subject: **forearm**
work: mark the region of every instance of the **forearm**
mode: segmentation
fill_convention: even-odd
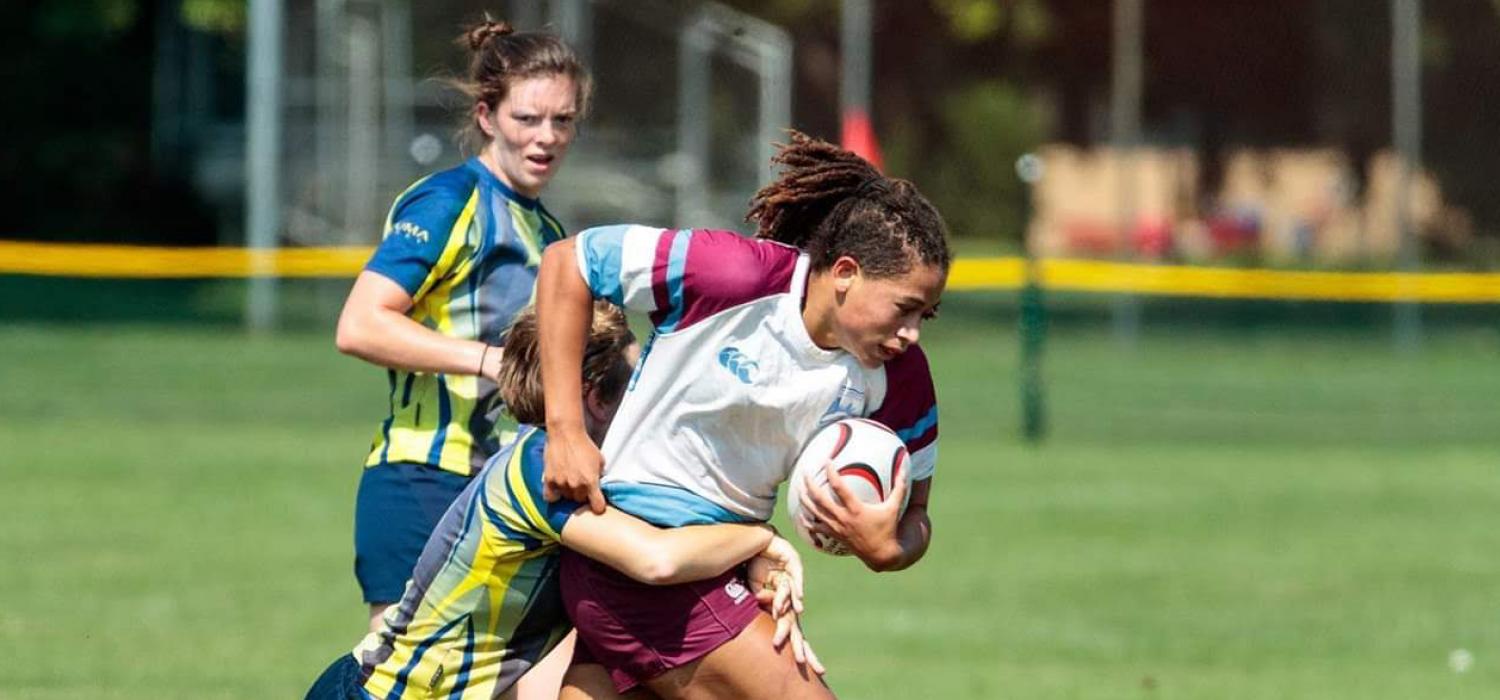
[[[539,273],[536,296],[540,358],[548,431],[583,430],[582,389],[581,367],[592,315],[592,294],[574,263],[574,241],[570,239],[549,246],[544,254]]]
[[[866,553],[857,553],[869,569],[879,572],[903,570],[913,565],[925,555],[931,540],[931,523],[925,506],[913,504],[903,515],[897,525],[895,536],[888,545],[878,551]]]
[[[597,560],[641,582],[656,585],[673,584],[713,577],[755,556],[766,548],[775,534],[769,526],[757,524],[725,524],[659,528],[612,508],[600,516],[582,509],[571,517],[562,534],[563,545],[593,559]]]
[[[497,346],[486,351],[486,343],[442,335],[402,314],[384,308],[363,310],[340,318],[337,346],[343,352],[380,366],[407,371],[436,372],[459,375],[475,375],[480,373],[482,364],[495,364],[501,353]]]
[[[657,579],[666,584],[688,582],[716,576],[753,557],[768,545],[774,533],[768,526],[743,524],[721,524],[690,526],[659,530],[657,544],[661,549]]]
[[[498,348],[489,348],[481,341],[446,336],[415,321],[407,315],[415,302],[408,292],[394,281],[376,272],[364,271],[357,277],[339,317],[335,342],[340,351],[384,367],[410,371],[439,372],[447,374],[495,376],[498,372],[501,354]]]

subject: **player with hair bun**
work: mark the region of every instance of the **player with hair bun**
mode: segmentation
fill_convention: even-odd
[[[873,571],[907,568],[923,556],[931,538],[927,501],[936,457],[937,415],[932,379],[918,340],[921,324],[935,314],[952,259],[942,222],[934,207],[907,181],[885,177],[855,154],[795,132],[776,157],[783,174],[755,196],[747,218],[759,224],[758,240],[723,231],[614,226],[591,229],[551,248],[544,254],[537,295],[549,441],[544,482],[548,497],[587,501],[596,512],[608,504],[661,527],[766,520],[804,442],[821,426],[844,417],[871,417],[895,430],[911,453],[910,504],[903,515],[904,480],[879,504],[864,504],[851,496],[835,474],[829,479],[841,502],[814,488],[806,505],[817,519],[814,530],[842,541]],[[735,571],[708,582],[662,587],[642,587],[605,564],[563,552],[563,595],[580,641],[564,687],[564,698],[603,697],[644,688],[664,697],[829,697],[830,689],[800,667],[802,647],[777,652],[768,643],[775,625],[747,599]],[[592,302],[597,298],[650,314],[654,330],[602,448],[584,431],[578,365]]]
[[[353,285],[337,324],[337,349],[387,369],[389,413],[376,430],[364,464],[355,507],[355,570],[375,630],[383,610],[398,600],[433,527],[455,497],[503,443],[496,425],[502,414],[495,383],[505,360],[499,346],[508,323],[531,299],[542,249],[565,236],[564,229],[538,199],[561,165],[589,106],[591,75],[571,48],[551,33],[515,32],[508,23],[487,19],[468,28],[457,41],[471,54],[467,74],[453,83],[471,99],[464,121],[464,139],[477,154],[455,167],[424,176],[397,197],[387,218],[383,240]]]

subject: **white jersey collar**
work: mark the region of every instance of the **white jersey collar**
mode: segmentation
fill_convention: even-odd
[[[810,256],[802,252],[797,259],[788,296],[792,301],[797,312],[791,322],[789,332],[792,338],[801,348],[807,357],[824,362],[833,362],[848,353],[841,349],[826,349],[818,346],[811,338],[802,315],[810,274]]]

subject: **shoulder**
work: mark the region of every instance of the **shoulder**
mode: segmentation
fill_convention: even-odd
[[[523,426],[515,441],[516,446],[514,459],[520,475],[530,490],[533,485],[535,494],[540,495],[541,491],[542,475],[545,463],[544,456],[547,440],[546,431],[530,426]]]
[[[884,364],[885,382],[885,395],[879,406],[869,417],[885,424],[893,429],[914,452],[935,441],[937,432],[937,399],[928,361],[920,346],[914,345]]]
[[[764,296],[785,292],[790,289],[799,253],[796,248],[768,240],[748,238],[736,232],[701,229],[679,233],[689,236],[683,267],[685,282],[698,296],[733,303],[740,303]]]
[[[456,218],[472,197],[478,182],[476,174],[464,164],[426,176],[412,184],[396,198],[392,212],[392,218],[398,221],[413,215],[439,216],[446,215]]]

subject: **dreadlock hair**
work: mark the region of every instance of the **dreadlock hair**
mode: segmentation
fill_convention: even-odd
[[[855,258],[864,273],[874,277],[891,277],[906,273],[917,263],[948,269],[952,258],[941,217],[931,203],[907,180],[885,177],[867,161],[848,150],[791,130],[791,144],[782,144],[772,162],[784,166],[780,177],[754,195],[746,220],[758,223],[758,237],[794,245],[808,252],[813,270],[828,270],[841,255]]]
[[[545,424],[545,406],[541,375],[536,308],[530,305],[517,315],[507,332],[504,344],[504,356],[497,382],[499,394],[506,410],[519,422],[539,426]],[[600,301],[595,303],[584,355],[582,374],[585,392],[590,388],[598,390],[602,399],[615,400],[622,395],[633,370],[625,351],[635,340],[624,313],[608,302]]]

